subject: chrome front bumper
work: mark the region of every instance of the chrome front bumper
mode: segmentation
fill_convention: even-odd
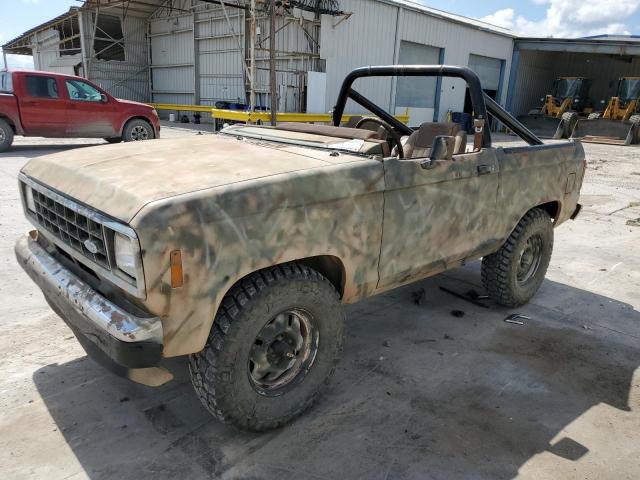
[[[21,266],[43,292],[49,304],[71,328],[88,354],[107,367],[134,380],[139,381],[130,374],[130,369],[138,369],[151,370],[158,365],[162,357],[163,341],[162,321],[157,317],[139,317],[125,310],[107,299],[83,281],[52,256],[38,241],[38,233],[35,229],[17,240],[15,247],[16,256]]]

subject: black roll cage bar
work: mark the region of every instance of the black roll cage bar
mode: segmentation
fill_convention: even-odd
[[[356,79],[363,77],[405,76],[442,77],[449,77],[460,78],[466,81],[469,90],[474,112],[474,119],[487,121],[489,113],[523,139],[530,145],[542,145],[543,143],[535,134],[528,129],[490,97],[483,92],[479,77],[471,70],[465,67],[442,65],[393,65],[389,66],[375,66],[361,67],[353,70],[345,77],[333,111],[333,126],[340,126],[347,100],[351,99],[386,122],[402,134],[409,135],[413,132],[411,128],[399,121],[392,115],[356,91],[351,87]],[[488,125],[484,128],[483,147],[491,147],[491,136]]]

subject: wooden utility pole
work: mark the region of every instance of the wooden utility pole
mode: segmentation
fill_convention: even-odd
[[[269,45],[270,57],[270,89],[271,103],[270,101],[271,109],[271,125],[276,126],[277,103],[277,90],[276,67],[276,43],[275,39],[276,31],[276,20],[275,22],[276,14],[275,10],[276,8],[276,0],[271,0],[270,17],[270,41]]]

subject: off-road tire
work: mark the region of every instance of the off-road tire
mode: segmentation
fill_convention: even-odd
[[[14,137],[14,133],[12,127],[4,120],[0,118],[0,152],[8,151],[13,142]]]
[[[565,112],[562,116],[556,135],[554,135],[554,139],[567,139],[571,137],[576,127],[578,120],[578,114],[575,112]]]
[[[629,118],[629,122],[630,122],[632,126],[631,128],[635,130],[631,144],[635,144],[640,143],[640,115],[633,115]]]
[[[509,307],[515,307],[525,304],[535,295],[543,281],[551,258],[554,234],[552,220],[547,212],[538,208],[529,211],[519,222],[509,237],[497,252],[483,258],[481,272],[483,285],[491,298],[500,304]],[[517,278],[523,253],[528,241],[534,237],[541,240],[539,262],[534,273],[528,281],[521,283]]]
[[[298,416],[306,410],[319,398],[335,369],[342,351],[344,314],[338,293],[332,284],[322,275],[313,269],[297,263],[288,263],[253,273],[234,286],[224,298],[215,318],[207,343],[202,351],[189,357],[189,370],[196,393],[207,410],[220,420],[246,430],[262,431],[280,427]],[[276,396],[260,394],[250,378],[248,357],[258,334],[271,319],[279,313],[293,308],[302,309],[309,313],[319,334],[314,361],[300,381]]]
[[[120,143],[124,140],[123,139],[122,137],[113,137],[111,138],[105,138],[104,140],[110,144],[115,144]]]
[[[601,113],[592,113],[588,115],[588,119],[591,120],[597,119],[601,117]]]
[[[150,123],[141,119],[133,119],[128,121],[123,130],[123,138],[125,142],[148,140],[151,140],[155,138],[154,129]]]

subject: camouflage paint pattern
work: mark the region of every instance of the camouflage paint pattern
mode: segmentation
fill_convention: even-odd
[[[317,256],[338,258],[344,270],[344,302],[350,302],[440,271],[496,250],[528,209],[553,200],[562,204],[557,224],[567,219],[575,208],[583,173],[581,164],[584,154],[579,143],[505,150],[488,149],[478,154],[463,154],[430,170],[422,170],[419,160],[382,159],[316,148],[220,135],[87,148],[32,160],[22,171],[40,182],[133,227],[140,240],[147,291],[146,299],[137,303],[162,320],[165,357],[194,353],[203,348],[220,302],[232,285],[253,271],[284,262]],[[184,284],[179,288],[171,288],[169,252],[180,249],[182,253]],[[296,141],[318,143],[337,142],[296,133]],[[477,175],[480,166],[488,165],[489,173]],[[573,173],[574,183],[568,191],[566,182]],[[376,146],[363,144],[360,152]]]
[[[403,160],[392,158],[384,160],[386,185],[383,241],[380,262],[380,289],[391,288],[456,267],[462,263],[494,252],[501,246],[527,211],[533,207],[556,201],[560,207],[555,226],[567,220],[575,210],[584,172],[584,152],[580,142],[565,142],[561,144],[527,147],[485,149],[480,152],[457,155],[450,161],[441,161],[432,169],[422,169],[419,160]]]

